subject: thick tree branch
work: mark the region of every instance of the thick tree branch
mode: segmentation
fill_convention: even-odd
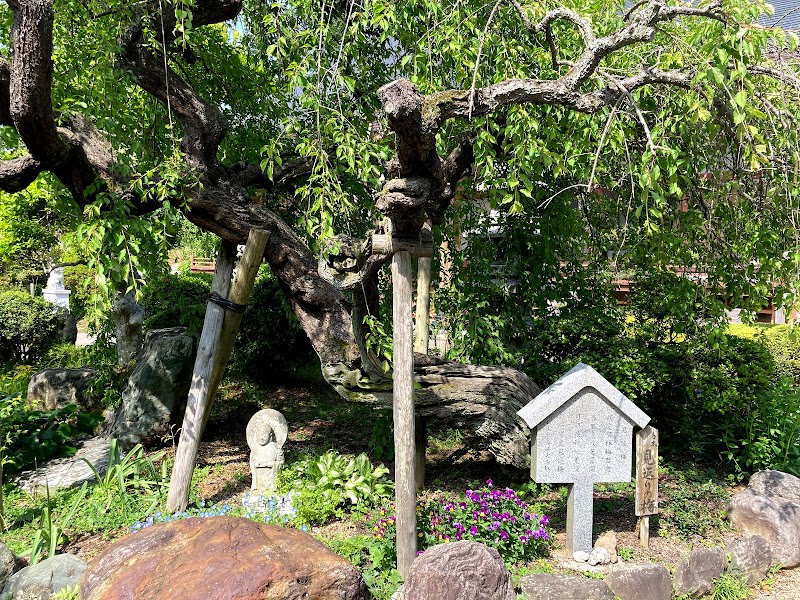
[[[0,126],[13,126],[13,122],[10,110],[10,64],[6,61],[0,58]]]
[[[772,78],[800,92],[800,78],[788,69],[779,69],[763,65],[751,65],[747,67],[750,73],[767,76]]]
[[[145,42],[142,26],[130,28],[126,33],[123,43],[124,51],[119,59],[119,64],[132,72],[137,82],[143,89],[168,106],[179,118],[185,133],[180,147],[187,157],[189,166],[203,173],[209,173],[216,165],[216,156],[219,145],[227,133],[228,125],[217,106],[202,99],[193,88],[170,68],[166,66],[163,53],[154,50]]]
[[[11,38],[13,59],[10,71],[9,94],[9,110],[11,118],[21,138],[34,158],[49,166],[61,164],[70,150],[59,135],[51,101],[53,65],[52,61],[54,13],[51,0],[14,0],[9,3],[14,17]]]
[[[27,188],[38,176],[44,169],[42,163],[30,155],[27,155],[22,157],[0,161],[0,189],[9,193],[19,192]]]

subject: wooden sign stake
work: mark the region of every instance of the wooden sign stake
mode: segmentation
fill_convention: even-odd
[[[636,477],[635,514],[640,517],[639,522],[639,535],[640,545],[645,548],[649,548],[650,526],[650,515],[658,513],[658,430],[649,425],[636,433]]]

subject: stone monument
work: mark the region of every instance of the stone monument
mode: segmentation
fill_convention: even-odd
[[[270,495],[277,489],[277,474],[284,462],[282,448],[288,436],[288,426],[285,417],[275,409],[263,409],[255,414],[248,423],[246,431],[247,442],[251,450],[250,457],[250,464],[252,476],[251,493],[256,496],[265,496]]]
[[[592,548],[593,483],[630,482],[632,472],[633,427],[644,428],[651,419],[590,366],[579,363],[520,410],[518,414],[531,429],[532,450],[531,459],[531,477],[538,483],[567,484],[569,489],[567,512],[567,548],[572,552],[590,552]]]
[[[68,312],[70,307],[69,300],[71,290],[65,289],[63,267],[56,267],[50,273],[47,283],[47,287],[42,290],[43,297],[54,305],[65,308]]]

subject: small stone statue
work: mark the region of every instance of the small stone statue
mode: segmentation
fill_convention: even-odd
[[[251,450],[250,457],[250,464],[252,476],[251,493],[256,496],[268,496],[277,489],[277,474],[284,462],[282,448],[288,436],[288,426],[285,417],[279,412],[273,409],[265,409],[256,413],[247,424],[246,437]]]

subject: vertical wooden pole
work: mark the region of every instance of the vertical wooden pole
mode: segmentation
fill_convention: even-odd
[[[430,303],[430,288],[432,264],[432,259],[429,257],[419,257],[418,262],[417,295],[415,322],[416,326],[414,346],[414,351],[421,354],[427,354],[429,345],[429,325]]]
[[[249,237],[235,275],[231,289],[229,300],[235,304],[246,305],[249,301],[250,296],[258,270],[263,260],[264,250],[269,237],[268,233],[262,230],[251,230]],[[220,336],[218,351],[215,355],[213,375],[211,385],[214,392],[218,388],[231,355],[236,336],[244,314],[240,312],[226,311]],[[204,427],[210,415],[210,404],[204,416]]]
[[[650,526],[650,516],[644,516],[639,519],[639,538],[640,544],[643,548],[647,549],[649,548]]]
[[[432,257],[419,257],[418,262],[417,287],[414,352],[427,355],[429,344],[430,296],[430,288],[432,264]],[[417,416],[415,421],[416,443],[415,469],[416,485],[417,490],[424,489],[426,462],[427,434],[427,425],[424,417]]]
[[[426,465],[427,429],[427,421],[425,417],[416,415],[415,418],[415,463],[414,467],[415,477],[415,488],[418,492],[424,489]]]
[[[232,342],[241,321],[241,313],[236,313],[235,326],[231,335],[229,312],[214,302],[209,302],[197,355],[194,372],[171,479],[166,508],[168,512],[182,511],[187,508],[191,479],[198,453],[200,440],[208,418],[214,397],[232,348]],[[232,289],[230,281],[236,254],[236,245],[223,243],[219,254],[211,291],[225,298],[230,294],[230,301],[239,304],[245,304],[249,296],[258,266],[261,261],[268,236],[266,232],[252,229]]]
[[[412,266],[410,253],[406,251],[394,253],[392,261],[393,301],[393,361],[394,383],[393,387],[395,459],[397,552],[398,570],[401,576],[406,577],[416,556],[417,544],[415,458],[415,430],[413,389],[412,300]]]

